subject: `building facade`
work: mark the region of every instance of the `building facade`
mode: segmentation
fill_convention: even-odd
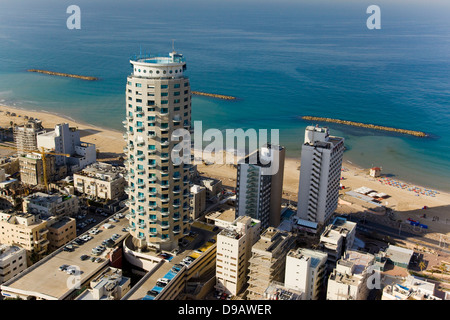
[[[316,222],[324,225],[337,208],[339,194],[340,180],[344,147],[344,138],[329,136],[328,128],[308,126],[305,131],[305,138],[301,153],[301,161],[300,176],[298,196],[298,208],[297,215],[302,219]]]
[[[76,232],[76,221],[74,218],[66,217],[60,217],[58,218],[54,218],[47,220],[47,226],[49,231],[47,235],[47,238],[49,242],[48,248],[49,252],[56,250],[64,245],[69,242],[75,239],[77,235]]]
[[[23,211],[29,213],[36,214],[43,218],[53,216],[71,216],[77,214],[79,210],[79,198],[73,195],[53,194],[48,194],[40,192],[36,192],[24,198],[23,199]]]
[[[67,166],[69,172],[75,172],[84,168],[88,165],[94,163],[96,160],[96,148],[94,144],[83,142],[80,141],[80,133],[76,128],[70,127],[68,123],[56,124],[55,129],[49,132],[42,132],[37,134],[36,139],[38,148],[43,148],[49,150],[54,150],[55,153],[65,154],[69,156],[55,155],[55,162],[56,166]]]
[[[197,185],[193,185],[190,190],[191,192],[190,204],[192,209],[191,214],[192,221],[200,217],[204,212],[206,208],[206,203],[207,189],[204,187]]]
[[[28,263],[31,265],[31,261],[38,259],[47,252],[49,242],[47,238],[48,230],[46,221],[40,220],[34,215],[26,213],[14,212],[0,212],[0,243],[19,246],[27,250]]]
[[[251,246],[259,239],[260,225],[260,221],[244,216],[240,216],[221,231],[217,236],[216,282],[216,289],[231,295],[236,295],[240,293],[246,282],[248,267],[248,262],[251,255]]]
[[[124,151],[127,157],[126,165],[128,186],[126,190],[129,198],[127,204],[130,211],[130,232],[133,237],[133,244],[141,250],[150,247],[163,250],[169,250],[178,246],[178,240],[189,232],[190,205],[189,201],[190,189],[189,171],[191,166],[183,162],[181,156],[174,158],[172,154],[174,147],[190,128],[191,120],[191,95],[189,78],[185,76],[186,64],[184,57],[175,51],[166,56],[139,56],[131,59],[132,73],[127,79],[126,92],[126,119],[123,123],[126,130],[124,137],[126,144]],[[190,149],[188,154],[181,155],[190,159]]]
[[[326,272],[326,268],[327,254],[320,251],[300,248],[289,252],[286,258],[285,285],[288,288],[303,292],[302,298],[305,300],[318,300],[323,291]]]
[[[294,236],[288,232],[283,232],[273,227],[269,227],[261,234],[260,238],[253,246],[251,251],[252,255],[249,261],[249,276],[247,294],[247,299],[252,300],[262,299],[266,290],[272,281],[283,283],[286,263],[286,255],[293,246],[295,242]]]
[[[12,246],[8,245],[0,244],[0,284],[4,283],[27,268],[27,263],[26,250],[18,246]]]
[[[127,183],[124,177],[126,173],[126,170],[104,163],[96,163],[92,164],[80,171],[73,174],[74,186],[78,192],[88,197],[104,199],[120,199],[124,194]]]
[[[369,277],[371,277],[375,271],[372,267],[373,267],[376,258],[370,254],[351,250],[346,252],[342,259],[338,260],[336,267],[330,275],[328,279],[327,294],[327,300],[366,300],[369,294],[371,287],[369,281]]]
[[[25,153],[31,152],[37,150],[37,135],[45,132],[45,131],[42,125],[42,121],[37,119],[29,120],[24,124],[19,126],[14,126],[14,139],[17,150],[18,155]]]
[[[237,171],[236,202],[236,209],[237,215],[245,215],[261,221],[262,228],[264,229],[270,226],[276,227],[280,224],[281,216],[281,206],[284,165],[285,149],[280,146],[270,145],[261,148],[245,158],[238,164]]]

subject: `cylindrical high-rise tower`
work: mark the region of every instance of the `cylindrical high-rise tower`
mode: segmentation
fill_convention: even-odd
[[[190,187],[189,175],[190,165],[181,163],[177,165],[172,161],[172,149],[178,142],[170,140],[175,129],[190,129],[191,117],[191,95],[189,79],[184,74],[186,67],[185,58],[180,54],[173,52],[166,56],[158,56],[142,55],[134,57],[130,60],[133,69],[131,75],[127,77],[126,94],[126,119],[123,123],[126,130],[124,137],[127,143],[125,148],[128,186],[126,190],[128,195],[129,219],[129,226],[134,246],[141,250],[151,246],[161,250],[170,250],[178,246],[178,239],[189,232],[190,205],[189,201]]]

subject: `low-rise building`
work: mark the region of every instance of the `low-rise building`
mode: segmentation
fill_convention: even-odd
[[[215,198],[219,198],[222,191],[222,181],[217,179],[209,178],[202,178],[198,181],[200,185],[206,188],[206,196],[207,200],[212,200]]]
[[[47,252],[49,242],[47,238],[48,231],[47,222],[39,219],[33,214],[12,211],[8,212],[0,212],[0,243],[12,245],[17,245],[27,250],[28,262],[29,266]]]
[[[47,225],[49,232],[47,236],[49,243],[48,248],[49,252],[54,251],[61,247],[67,243],[75,239],[77,235],[76,232],[76,220],[73,218],[62,216],[64,217],[52,218],[47,221]]]
[[[0,284],[4,283],[27,268],[26,250],[18,246],[9,246],[11,245],[0,244]]]
[[[192,208],[191,215],[191,219],[195,220],[200,217],[205,210],[206,208],[206,193],[207,189],[204,187],[197,185],[193,185],[190,190],[191,192],[190,204]]]
[[[346,252],[344,256],[337,262],[336,267],[330,275],[328,281],[327,296],[327,300],[366,300],[370,291],[369,278],[375,271],[372,267],[376,258],[373,255],[351,250]]]
[[[71,216],[77,214],[79,209],[79,200],[76,196],[72,195],[54,194],[48,194],[40,192],[31,194],[23,199],[23,211],[29,213],[36,214],[43,218],[53,216]]]
[[[435,295],[435,284],[424,279],[417,277],[409,275],[405,280],[399,280],[399,282],[388,285],[383,288],[381,300],[443,300]]]
[[[104,272],[101,273],[93,279],[90,283],[90,289],[84,291],[81,295],[76,298],[76,300],[119,300],[129,291],[131,287],[131,283],[130,278],[122,276],[122,270],[110,267],[107,267]]]
[[[305,300],[318,300],[324,290],[324,282],[326,274],[326,268],[327,254],[320,251],[301,248],[295,250],[291,250],[288,254],[286,258],[285,285],[288,288],[303,292],[302,298]]]
[[[118,199],[122,197],[127,183],[124,177],[126,172],[125,168],[114,166],[110,164],[95,162],[97,163],[92,164],[80,171],[73,174],[74,186],[78,192],[92,198],[109,199]]]
[[[303,297],[304,293],[287,287],[281,283],[280,282],[272,281],[267,288],[264,293],[264,299],[269,300],[304,300]]]
[[[344,218],[340,217],[336,217],[332,223],[327,226],[323,232],[320,237],[320,241],[319,245],[322,249],[322,250],[328,254],[328,263],[331,270],[335,266],[336,261],[340,259],[344,252],[351,249],[353,245],[355,237],[356,229],[356,223],[348,221]]]

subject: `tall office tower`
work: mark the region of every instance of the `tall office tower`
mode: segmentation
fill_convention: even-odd
[[[260,221],[263,230],[270,226],[275,227],[279,226],[281,218],[281,209],[282,191],[284,167],[285,151],[284,147],[277,145],[267,145],[249,155],[240,162],[237,167],[236,208],[236,214],[239,216],[249,216]]]
[[[178,143],[175,139],[182,139],[174,129],[190,129],[191,115],[191,96],[189,79],[184,75],[186,68],[185,58],[180,54],[173,52],[166,56],[152,56],[148,55],[135,57],[130,60],[133,69],[131,75],[127,77],[126,96],[126,119],[123,123],[126,129],[124,137],[127,143],[124,151],[128,158],[126,162],[128,187],[126,191],[129,197],[127,204],[130,211],[130,232],[133,237],[133,245],[139,250],[151,249],[170,250],[178,246],[178,240],[185,234],[189,233],[189,222],[190,210],[189,197],[190,193],[189,164],[178,163],[179,158],[172,157],[172,151]]]
[[[305,138],[301,153],[301,159],[300,178],[298,196],[298,207],[297,216],[302,219],[324,224],[337,208],[343,154],[344,150],[344,138],[329,136],[328,128],[308,126],[305,132]]]

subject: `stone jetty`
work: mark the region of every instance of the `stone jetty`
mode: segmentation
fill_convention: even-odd
[[[211,97],[226,100],[235,100],[236,98],[237,97],[223,95],[217,94],[207,93],[196,91],[192,91],[192,94],[197,95],[199,95]]]
[[[75,78],[84,80],[93,81],[98,80],[98,78],[97,77],[85,76],[70,74],[63,73],[50,71],[45,70],[33,69],[29,69],[28,72],[33,72],[46,74],[51,75],[66,77]]]
[[[372,124],[368,124],[350,121],[337,119],[320,117],[308,116],[303,116],[302,118],[303,120],[323,122],[335,123],[352,126],[365,128],[377,130],[387,131],[399,133],[406,134],[418,137],[427,137],[426,133],[419,131],[410,130],[404,129],[400,129],[396,128],[377,125]]]

